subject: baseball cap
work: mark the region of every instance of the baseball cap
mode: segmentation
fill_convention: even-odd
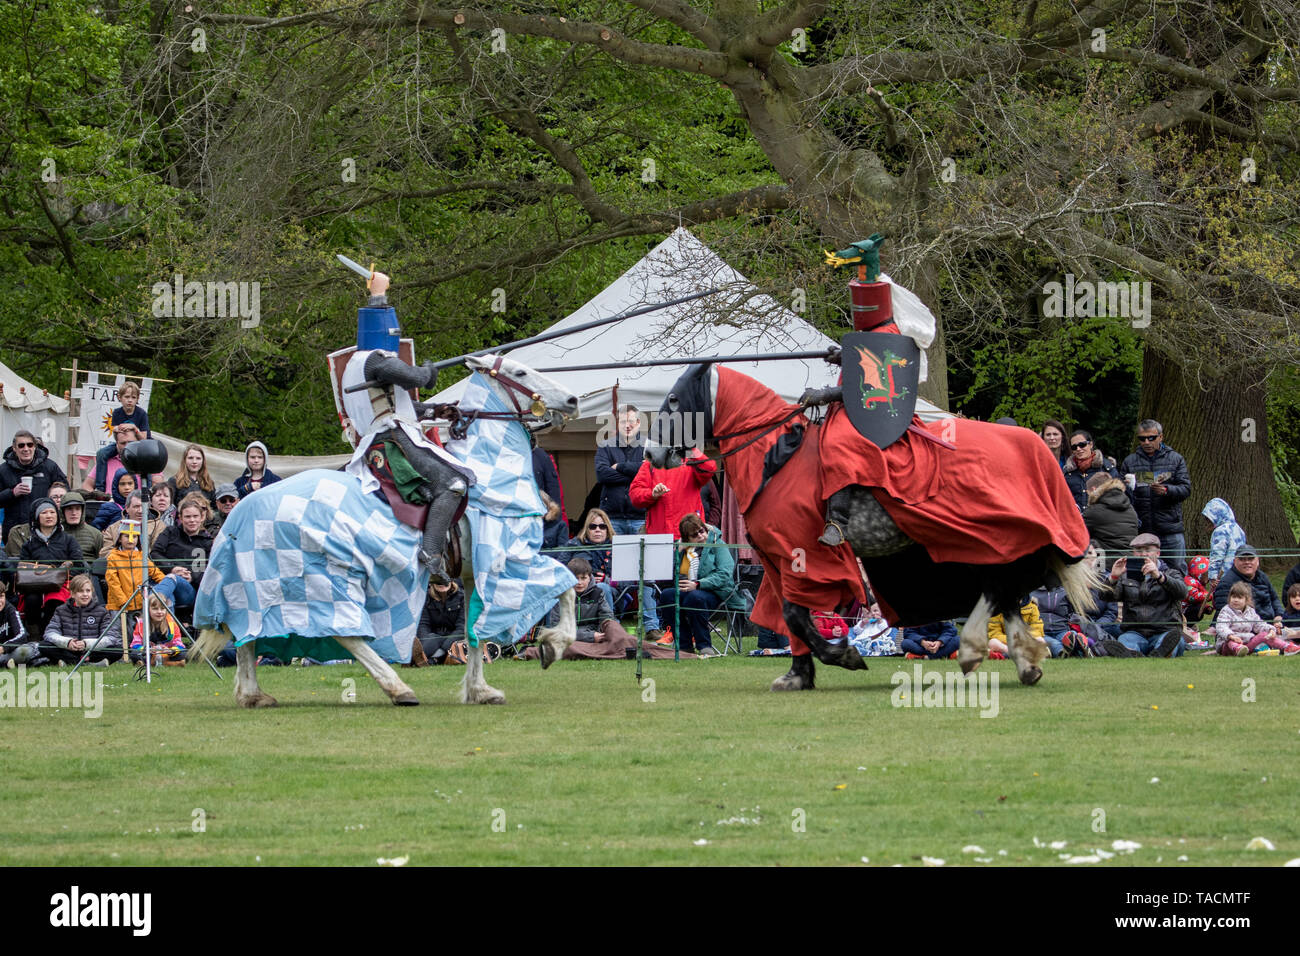
[[[217,500],[227,497],[238,498],[238,493],[233,483],[225,483],[217,487],[215,494]]]
[[[1244,544],[1238,548],[1235,554],[1235,557],[1258,557],[1258,553],[1254,547],[1248,544]]]

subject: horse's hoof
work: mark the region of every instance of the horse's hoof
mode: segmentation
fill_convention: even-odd
[[[963,674],[966,675],[970,674],[978,668],[982,662],[982,660],[977,658],[970,660],[959,660]]]
[[[408,692],[399,695],[393,699],[394,705],[401,706],[419,706],[419,700],[413,692]]]
[[[787,673],[773,682],[769,688],[773,691],[787,691],[810,690],[814,689],[815,677],[815,670],[811,655],[799,655],[792,658],[791,668]]]
[[[1037,666],[1031,666],[1019,675],[1021,683],[1027,686],[1031,686],[1037,683],[1042,677],[1042,670]]]
[[[789,691],[810,690],[815,689],[810,685],[806,685],[801,677],[788,673],[774,680],[770,686],[770,690],[775,692],[784,691]]]
[[[490,689],[482,693],[469,702],[485,705],[503,705],[507,702],[504,693],[494,689]]]
[[[544,643],[539,645],[539,661],[542,669],[546,671],[556,659],[556,654],[549,644]]]
[[[278,706],[278,701],[269,695],[263,693],[246,697],[236,698],[238,704],[243,707],[251,709],[256,708],[266,708]]]

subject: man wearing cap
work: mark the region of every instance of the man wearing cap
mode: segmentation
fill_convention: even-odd
[[[1190,495],[1191,481],[1184,457],[1163,443],[1163,428],[1158,421],[1148,419],[1139,423],[1137,433],[1138,449],[1125,458],[1120,468],[1138,517],[1141,532],[1159,536],[1162,550],[1169,556],[1169,563],[1179,569],[1180,574],[1186,573],[1185,537],[1181,503]]]
[[[223,525],[226,518],[238,502],[240,497],[235,485],[231,483],[226,483],[218,486],[216,490],[217,510],[205,525],[206,529],[214,538]]]
[[[84,519],[85,511],[85,503],[81,492],[72,491],[64,495],[59,505],[62,517],[62,525],[65,531],[77,541],[84,555],[92,558],[99,554],[102,548],[103,540],[103,533]]]
[[[1284,606],[1269,578],[1260,568],[1259,556],[1255,548],[1247,543],[1237,549],[1231,566],[1225,573],[1214,591],[1215,616],[1228,602],[1229,592],[1233,584],[1239,581],[1247,583],[1252,588],[1255,610],[1263,621],[1281,626]]]
[[[1103,646],[1111,656],[1142,656],[1177,657],[1186,650],[1182,632],[1181,604],[1187,594],[1187,587],[1181,574],[1160,560],[1160,538],[1150,532],[1137,535],[1130,543],[1133,557],[1142,559],[1141,580],[1136,580],[1127,573],[1128,558],[1120,557],[1113,565],[1110,573],[1099,592],[1104,601],[1116,600],[1122,603],[1121,632],[1117,641],[1102,641]]]

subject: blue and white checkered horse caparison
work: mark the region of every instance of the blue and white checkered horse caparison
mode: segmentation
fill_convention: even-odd
[[[464,439],[448,443],[447,450],[474,470],[478,482],[470,488],[466,516],[472,529],[474,586],[483,609],[468,623],[472,643],[490,640],[506,643],[518,641],[547,612],[561,594],[575,586],[576,580],[567,568],[542,553],[544,508],[533,474],[531,448],[525,428],[511,420],[475,420]],[[459,403],[461,410],[511,411],[491,389],[487,378],[481,373],[473,374]]]
[[[194,623],[207,629],[227,624],[238,643],[260,641],[259,651],[282,657],[311,656],[322,660],[351,657],[332,637],[336,635],[366,637],[378,655],[391,662],[408,662],[426,595],[429,574],[418,563],[422,534],[396,520],[388,506],[376,496],[363,493],[357,479],[338,471],[308,470],[248,495],[229,514],[214,544],[196,601]]]

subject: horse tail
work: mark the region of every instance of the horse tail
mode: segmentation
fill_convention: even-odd
[[[230,638],[229,629],[222,625],[219,629],[207,628],[201,630],[199,637],[192,646],[189,652],[188,659],[193,661],[214,659]]]
[[[1048,559],[1048,567],[1056,574],[1065,590],[1071,608],[1086,615],[1097,609],[1097,604],[1092,592],[1103,584],[1098,578],[1091,562],[1087,560],[1064,561],[1059,552],[1054,549]]]

